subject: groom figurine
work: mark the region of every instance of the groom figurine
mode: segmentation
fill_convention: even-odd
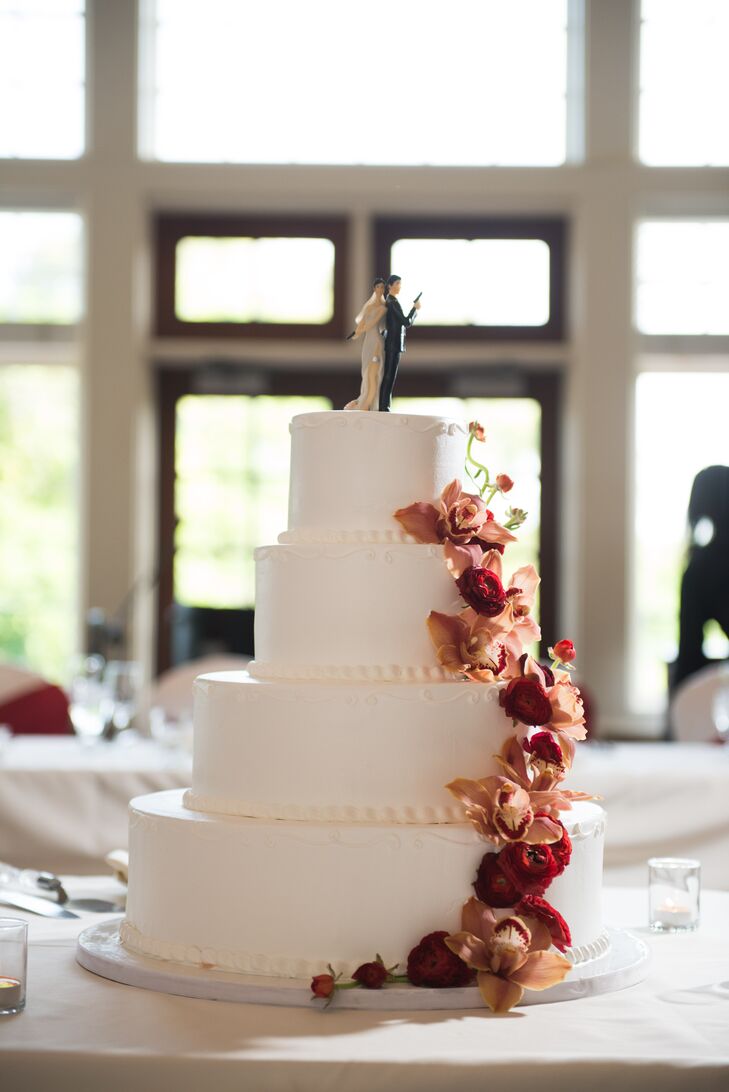
[[[405,351],[405,330],[413,324],[416,313],[420,308],[419,296],[406,317],[397,298],[401,287],[401,277],[392,274],[387,281],[387,290],[384,339],[384,362],[379,401],[379,411],[390,411],[392,392],[396,377],[401,353]]]

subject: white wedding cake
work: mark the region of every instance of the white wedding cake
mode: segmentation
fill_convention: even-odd
[[[462,776],[497,779],[505,770],[496,758],[516,729],[499,700],[506,682],[481,683],[453,673],[438,657],[426,623],[429,613],[459,610],[458,591],[439,542],[415,542],[392,513],[417,500],[436,503],[448,484],[462,477],[468,428],[443,417],[357,412],[324,412],[299,415],[292,423],[289,524],[279,543],[257,550],[255,657],[248,672],[202,675],[195,683],[193,778],[191,789],[139,797],[130,804],[129,890],[121,937],[126,948],[155,958],[240,973],[304,978],[328,966],[347,974],[379,951],[387,965],[402,963],[423,935],[439,929],[455,933],[484,853],[492,850],[447,784]],[[572,930],[567,956],[575,964],[607,950],[600,905],[604,811],[582,799],[560,814],[573,848],[568,867],[552,880],[546,896]]]

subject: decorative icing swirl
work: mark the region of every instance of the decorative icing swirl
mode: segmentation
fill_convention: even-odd
[[[320,680],[340,680],[374,682],[425,682],[452,681],[454,677],[439,666],[393,665],[286,665],[256,660],[252,660],[247,667],[252,677],[264,679]]]

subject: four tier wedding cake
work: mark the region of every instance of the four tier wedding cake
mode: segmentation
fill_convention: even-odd
[[[255,657],[248,672],[205,675],[195,682],[193,779],[190,790],[158,793],[131,801],[128,904],[120,936],[126,948],[155,958],[247,974],[305,978],[325,969],[348,976],[377,950],[386,966],[404,965],[422,936],[437,932],[474,975],[531,984],[515,966],[548,958],[572,964],[599,956],[607,947],[600,906],[604,812],[561,786],[584,728],[577,692],[568,680],[569,642],[548,668],[522,653],[538,631],[530,615],[537,579],[530,566],[505,579],[510,523],[498,524],[480,493],[462,491],[464,459],[481,432],[444,417],[359,412],[321,412],[293,418],[289,523],[278,543],[257,550]],[[498,937],[518,952],[508,967],[499,954]],[[473,954],[479,927],[483,951]]]

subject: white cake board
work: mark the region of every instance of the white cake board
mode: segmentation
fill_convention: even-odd
[[[215,1000],[284,1006],[324,1007],[324,1001],[312,1001],[310,981],[234,974],[152,959],[129,951],[119,941],[119,918],[88,927],[79,937],[76,957],[81,966],[98,975],[124,984],[170,994]],[[626,988],[642,981],[646,974],[650,956],[647,943],[625,930],[606,929],[611,942],[608,952],[599,958],[573,968],[563,982],[541,992],[525,990],[522,1005],[565,1001]],[[477,987],[438,989],[413,987],[407,984],[395,984],[379,990],[354,989],[338,991],[330,1009],[409,1011],[485,1008]]]

